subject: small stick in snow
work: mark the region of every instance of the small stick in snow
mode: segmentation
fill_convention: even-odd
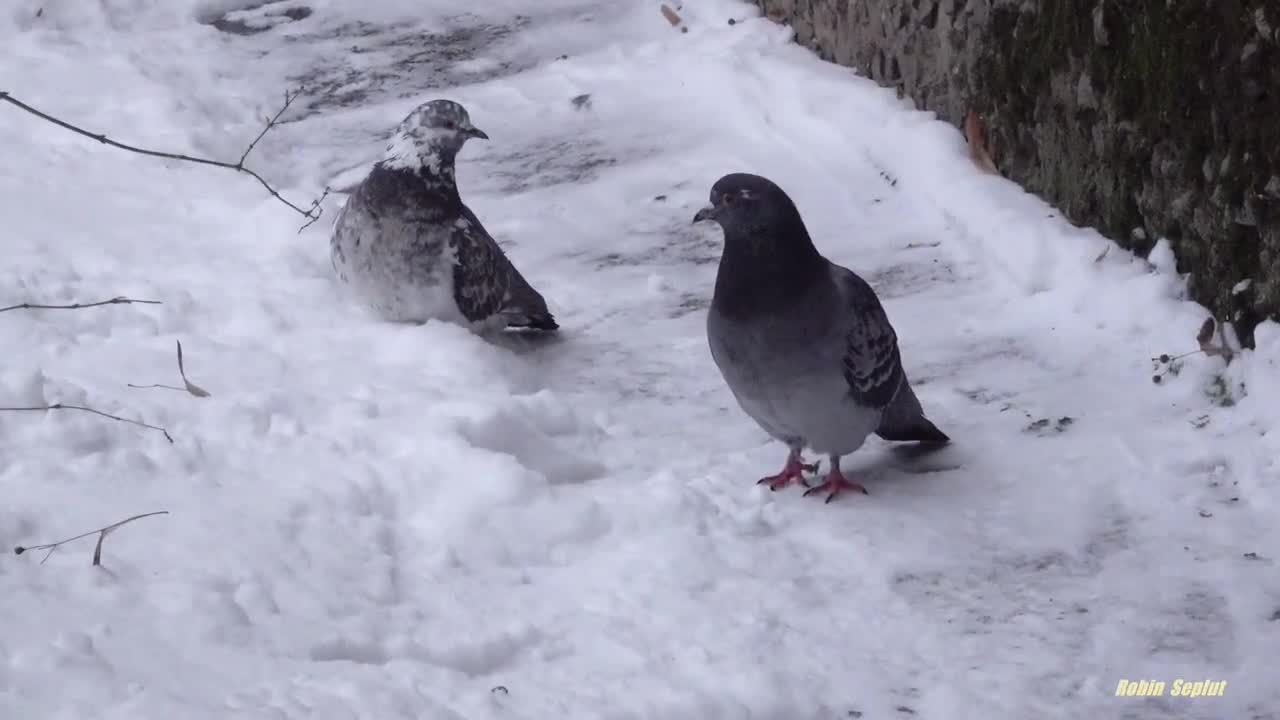
[[[187,392],[196,397],[209,397],[210,393],[202,388],[189,381],[185,373],[182,347],[180,341],[177,341],[177,359],[180,376],[184,383],[184,387],[180,387],[163,384],[139,385],[130,383],[127,387],[142,389],[161,388]]]
[[[278,124],[278,120],[304,89],[300,88],[291,94],[286,91],[283,107],[272,117],[267,119],[267,125],[251,143],[236,163],[232,163],[187,155],[146,149],[113,140],[100,133],[91,132],[69,122],[59,119],[15,98],[6,91],[0,91],[0,100],[11,104],[33,115],[65,129],[113,147],[142,155],[182,161],[228,169],[246,174],[258,181],[272,196],[294,211],[307,218],[308,222],[299,229],[299,233],[319,219],[322,212],[321,204],[328,194],[328,189],[305,210],[287,200],[259,174],[247,168],[244,164],[248,156],[265,134]]]
[[[1178,361],[1190,356],[1202,353],[1209,357],[1220,356],[1229,364],[1235,355],[1228,342],[1225,325],[1219,326],[1212,316],[1206,318],[1196,336],[1199,349],[1172,356],[1166,353],[1151,359],[1157,370],[1151,379],[1158,385],[1166,374],[1177,374],[1181,365]],[[1213,343],[1215,329],[1219,330],[1220,343]]]
[[[136,420],[121,417],[88,407],[58,403],[48,405],[21,407],[0,407],[0,412],[27,412],[61,410],[76,410],[97,415],[121,422],[130,424],[161,432],[171,445],[174,441],[167,430],[163,427],[149,424]]]
[[[683,20],[677,12],[667,4],[663,4],[659,7],[663,15],[673,27],[679,27],[683,33],[688,33],[688,27],[683,24]]]
[[[30,550],[47,550],[46,554],[39,564],[43,564],[60,546],[94,534],[98,534],[98,539],[96,543],[92,560],[92,566],[101,566],[101,554],[103,541],[108,534],[120,527],[136,520],[157,515],[168,514],[168,511],[155,511],[133,516],[113,524],[53,543],[32,546],[30,547],[18,546],[14,548],[14,553],[20,555]]]
[[[17,310],[44,309],[64,309],[69,310],[89,308],[117,304],[161,304],[161,301],[136,299],[119,296],[107,300],[88,303],[80,303],[57,305],[30,303],[23,303],[6,307],[0,308],[0,312],[5,312]]]

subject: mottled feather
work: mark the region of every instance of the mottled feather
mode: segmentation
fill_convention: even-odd
[[[527,327],[551,331],[558,327],[542,296],[523,278],[474,213],[461,201],[455,179],[455,157],[467,137],[486,137],[472,126],[463,107],[448,101],[433,101],[418,108],[406,118],[390,141],[385,156],[355,190],[335,220],[330,254],[336,274],[378,313],[389,320],[419,322],[434,318],[466,323],[474,327]]]
[[[852,395],[858,404],[877,409],[883,409],[891,403],[898,391],[904,377],[896,335],[881,304],[870,285],[860,277],[847,269],[836,266],[836,280],[848,299],[847,317],[849,328],[845,335],[846,346],[843,361],[843,373]]]
[[[463,220],[450,240],[454,254],[454,297],[460,311],[470,322],[482,322],[501,314],[508,326],[555,330],[556,324],[541,295],[536,292],[510,261],[470,209],[462,205]]]

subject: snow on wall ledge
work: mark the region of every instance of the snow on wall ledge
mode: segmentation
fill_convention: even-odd
[[[1237,326],[1246,345],[1258,320],[1280,314],[1280,126],[1273,120],[1280,115],[1280,5],[1273,0],[1195,0],[1173,3],[1136,0],[869,0],[755,0],[772,17],[791,24],[799,41],[830,61],[851,66],[885,86],[894,87],[956,126],[973,110],[985,121],[992,157],[1003,174],[1062,209],[1072,222],[1096,228],[1123,246],[1145,256],[1159,236],[1169,238],[1181,272],[1189,273],[1192,297]],[[1247,292],[1231,292],[1244,279],[1254,280]]]

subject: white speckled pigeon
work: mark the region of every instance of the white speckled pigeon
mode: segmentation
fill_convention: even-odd
[[[804,493],[827,491],[827,503],[845,488],[867,493],[864,487],[842,475],[840,458],[857,450],[872,432],[887,440],[945,444],[950,439],[926,418],[901,365],[896,335],[873,289],[858,275],[825,259],[814,246],[794,203],[782,189],[765,178],[748,174],[729,174],[716,181],[710,193],[711,205],[699,211],[693,221],[713,220],[723,228],[725,242],[706,326],[712,356],[741,407],[772,437],[787,444],[790,450],[782,471],[759,481],[775,490],[795,480],[807,486],[802,473],[818,469],[803,462],[801,452],[806,447],[829,456],[831,467],[823,482]]]
[[[384,157],[354,191],[336,219],[331,240],[331,260],[338,277],[381,316],[391,321],[422,322],[432,318],[456,322],[479,330],[511,327],[553,331],[559,327],[541,295],[523,278],[470,209],[461,201],[455,179],[455,158],[467,139],[488,137],[472,124],[464,107],[450,100],[434,100],[418,107],[404,119],[390,140]]]

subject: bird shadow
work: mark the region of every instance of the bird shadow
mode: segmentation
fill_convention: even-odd
[[[892,444],[886,448],[887,454],[900,463],[911,463],[923,466],[928,459],[936,459],[938,455],[947,450],[954,449],[954,445],[950,442],[942,443],[934,443],[919,442],[915,443]],[[933,472],[938,470],[927,469],[923,472]]]
[[[513,328],[507,328],[486,333],[482,336],[492,344],[518,355],[525,355],[537,352],[544,348],[560,345],[566,341],[562,331],[551,332],[536,330]]]
[[[905,483],[931,483],[940,482],[946,473],[965,467],[963,451],[952,443],[923,443],[891,444],[886,442],[865,465],[850,469],[852,473],[869,478],[873,482],[867,486],[872,493],[876,492],[876,486],[889,487],[900,487]]]

